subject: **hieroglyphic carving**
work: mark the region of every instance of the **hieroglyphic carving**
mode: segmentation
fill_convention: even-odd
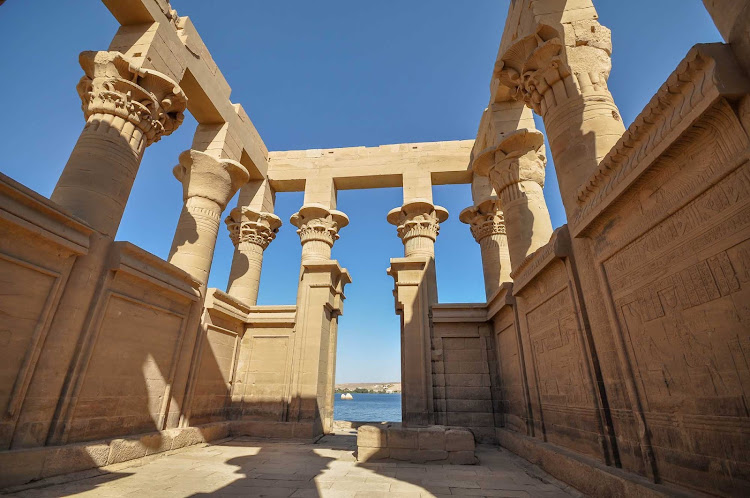
[[[603,263],[618,317],[631,350],[632,360],[651,411],[671,411],[671,407],[680,406],[685,413],[718,413],[730,416],[742,413],[741,397],[750,391],[749,358],[745,347],[750,321],[748,286],[750,279],[750,209],[746,202],[750,197],[750,167],[746,164]]]
[[[581,354],[582,346],[578,341],[577,323],[575,315],[576,311],[566,287],[550,297],[543,303],[527,314],[528,329],[538,376],[538,383],[543,405],[578,406],[590,406],[587,384],[587,374],[583,363],[585,360]]]

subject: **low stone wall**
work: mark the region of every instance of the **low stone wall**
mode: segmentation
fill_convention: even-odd
[[[503,429],[497,429],[497,437],[500,445],[541,468],[554,477],[569,484],[588,496],[594,496],[602,498],[628,497],[653,498],[676,497],[685,498],[705,495],[692,493],[691,491],[670,486],[656,484],[639,475],[609,466],[606,466],[595,460],[559,446]]]
[[[475,442],[473,434],[468,429],[442,426],[433,426],[422,428],[406,428],[398,424],[382,424],[378,425],[364,425],[358,428],[357,435],[357,460],[361,462],[389,459],[419,463],[444,461],[451,464],[462,465],[472,465],[478,463],[475,453]]]
[[[20,485],[46,478],[108,466],[190,446],[226,438],[230,436],[230,423],[222,422],[192,427],[178,428],[129,437],[66,445],[6,451],[0,452],[0,488]]]

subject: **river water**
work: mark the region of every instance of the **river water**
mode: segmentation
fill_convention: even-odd
[[[360,394],[352,393],[353,400],[340,400],[340,393],[334,393],[334,420],[354,421],[401,422],[401,394]]]

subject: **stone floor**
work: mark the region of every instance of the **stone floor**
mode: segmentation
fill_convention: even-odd
[[[122,464],[93,477],[83,478],[56,485],[20,491],[11,496],[38,497],[85,496],[96,497],[142,497],[263,496],[286,497],[391,497],[451,496],[553,497],[582,496],[577,491],[561,483],[534,466],[505,450],[492,446],[480,446],[476,451],[481,463],[475,466],[423,465],[395,462],[358,464],[354,459],[355,437],[346,435],[326,436],[315,444],[250,438],[237,438],[206,446],[189,448],[170,455],[133,464]]]

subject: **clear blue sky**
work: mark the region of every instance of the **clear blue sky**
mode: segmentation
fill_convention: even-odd
[[[345,0],[304,1],[300,0],[173,0],[178,13],[190,16],[233,89],[232,100],[243,104],[270,150],[321,148],[474,138],[481,114],[488,101],[489,81],[507,12],[508,0],[423,0],[364,2]],[[49,196],[84,123],[75,86],[82,73],[76,59],[82,50],[106,50],[118,25],[100,1],[10,0],[0,7],[0,60],[4,61],[0,89],[3,102],[1,171],[42,194]],[[394,228],[385,221],[387,211],[401,204],[401,189],[339,192],[339,208],[352,219],[334,248],[334,255],[353,275],[339,329],[337,382],[374,382],[400,379],[399,321],[393,310],[392,279],[384,273],[391,257],[400,257],[404,250]],[[601,0],[596,3],[603,24],[613,29],[614,66],[609,86],[627,124],[633,120],[693,44],[721,40],[700,0]],[[118,234],[119,240],[128,240],[166,259],[181,207],[181,188],[170,172],[181,151],[189,148],[196,121],[188,117],[179,130],[147,150]],[[452,217],[443,224],[435,253],[441,302],[475,302],[484,300],[479,248],[457,214],[472,202],[468,186],[435,187],[435,202],[447,208]],[[301,248],[289,218],[302,203],[302,194],[278,194],[277,213],[286,223],[266,253],[260,292],[260,304],[294,304]],[[225,289],[233,250],[225,229],[221,230],[209,286]],[[565,222],[551,160],[545,192],[555,227]]]

